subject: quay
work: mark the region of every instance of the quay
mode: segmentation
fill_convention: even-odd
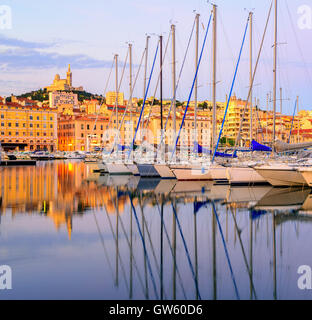
[[[36,164],[36,160],[6,160],[4,161],[0,161],[0,165],[1,167],[4,166],[35,166]]]

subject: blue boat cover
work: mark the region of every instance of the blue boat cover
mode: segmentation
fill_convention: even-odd
[[[263,151],[270,152],[273,150],[270,147],[263,145],[260,144],[254,140],[252,142],[252,151]]]
[[[193,152],[201,154],[211,154],[211,150],[208,149],[201,146],[198,142],[194,142],[194,147]],[[228,158],[237,158],[237,155],[235,150],[234,154],[232,154],[216,152],[215,156],[217,157]]]

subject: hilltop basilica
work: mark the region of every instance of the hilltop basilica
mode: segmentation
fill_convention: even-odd
[[[70,68],[70,64],[69,63],[66,79],[61,79],[59,74],[56,74],[55,78],[54,79],[53,84],[45,88],[48,92],[61,91],[72,91],[70,90],[77,91],[83,91],[83,87],[73,87],[72,84],[72,73]]]

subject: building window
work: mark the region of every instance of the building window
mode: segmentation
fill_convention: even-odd
[[[16,136],[20,135],[19,134],[19,132],[16,132]]]
[[[89,123],[87,126],[87,130],[91,129],[90,128]]]
[[[4,123],[0,123],[2,124],[0,125],[4,127]]]
[[[29,118],[31,120],[33,120],[33,116],[31,114]]]
[[[82,139],[84,136],[83,132],[81,135]]]
[[[84,128],[84,125],[82,123],[81,125],[81,130],[85,129]]]
[[[50,128],[53,128],[53,125],[51,123]]]
[[[26,126],[26,124],[24,122],[23,125],[24,129]]]
[[[4,114],[1,114],[1,119],[4,119]]]
[[[37,120],[39,120],[39,116],[37,116]]]
[[[17,126],[15,127],[19,127],[19,123],[14,124]]]
[[[37,132],[37,136],[39,136],[39,132]]]
[[[33,124],[31,122],[30,127],[33,127]]]
[[[8,123],[8,127],[11,127],[11,123]]]

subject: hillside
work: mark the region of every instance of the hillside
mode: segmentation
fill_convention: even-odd
[[[28,92],[18,96],[20,98],[24,98],[31,97],[32,100],[36,100],[42,102],[48,100],[49,100],[49,94],[46,89],[39,89],[39,90]],[[85,91],[69,91],[78,94],[78,99],[80,102],[84,100],[96,99],[100,100],[104,97],[99,95],[90,93]]]

